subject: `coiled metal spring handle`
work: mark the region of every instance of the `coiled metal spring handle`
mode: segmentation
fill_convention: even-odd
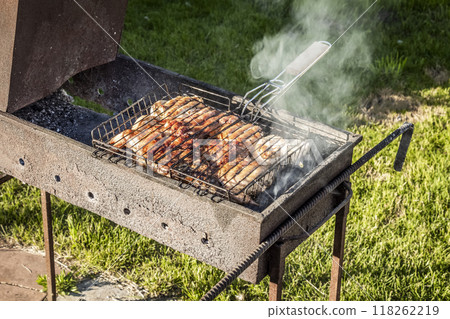
[[[402,135],[399,147],[394,164],[394,169],[400,172],[403,166],[414,129],[414,124],[405,122],[403,125],[388,136],[353,164],[343,171],[329,183],[303,204],[291,217],[286,220],[279,226],[250,254],[234,269],[222,279],[209,291],[201,298],[201,301],[210,301],[215,298],[224,290],[246,269],[272,246],[276,242],[280,239],[282,235],[290,229],[294,225],[310,210],[321,200],[347,179],[360,168],[378,153],[391,143],[398,137]]]

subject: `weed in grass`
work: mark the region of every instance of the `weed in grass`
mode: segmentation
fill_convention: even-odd
[[[67,295],[73,293],[80,293],[77,289],[77,282],[72,272],[65,273],[65,271],[60,272],[62,273],[57,274],[55,278],[56,286],[56,290],[57,294],[62,295]],[[43,287],[42,291],[45,292],[47,291],[47,275],[38,275],[36,282]]]
[[[400,56],[398,52],[395,55],[391,54],[388,55],[376,60],[371,66],[371,70],[376,78],[384,85],[398,87],[398,82],[401,78],[404,68],[407,62],[407,57]]]

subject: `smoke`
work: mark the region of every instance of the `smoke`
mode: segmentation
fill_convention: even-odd
[[[333,46],[327,54],[311,69],[284,95],[276,103],[276,108],[284,108],[300,116],[316,120],[332,125],[343,126],[346,122],[346,114],[347,106],[357,101],[358,95],[365,86],[366,74],[371,63],[370,22],[370,11]],[[252,76],[255,80],[264,81],[275,77],[302,52],[315,41],[326,41],[333,43],[373,1],[359,0],[294,0],[291,9],[291,22],[282,29],[277,35],[267,36],[254,45],[254,55],[250,67]]]

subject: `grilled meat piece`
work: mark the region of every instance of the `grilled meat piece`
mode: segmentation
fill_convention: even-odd
[[[231,124],[236,122],[239,121],[239,117],[238,117],[234,115],[229,115],[222,117],[219,121],[221,125]]]
[[[120,149],[123,148],[128,141],[128,140],[134,136],[135,132],[134,132],[130,129],[128,129],[112,137],[108,143],[109,144]]]
[[[231,140],[233,140],[237,138],[243,134],[245,132],[249,130],[253,131],[257,130],[253,127],[256,127],[252,124],[247,124],[243,125],[233,132],[226,137],[226,139]],[[250,133],[252,134],[254,133]]]
[[[254,150],[256,151],[254,155],[256,159],[258,157],[266,160],[275,156],[281,152],[284,147],[287,147],[286,141],[282,137],[274,135],[269,135],[260,139],[256,142]]]
[[[163,104],[156,102],[152,107],[154,111],[156,116],[160,119],[166,119],[173,118],[194,107],[197,106],[201,107],[203,99],[197,97],[183,96],[179,96]]]
[[[211,140],[209,144],[207,149],[201,151],[203,155],[204,153],[206,159],[217,166],[221,167],[226,164],[229,164],[233,166],[237,164],[237,160],[240,159],[245,158],[250,155],[250,154],[243,143],[238,143],[234,140]]]
[[[259,126],[253,125],[252,127],[236,137],[236,141],[242,144],[245,140],[249,143],[253,144],[262,137],[262,130]]]
[[[146,156],[148,149],[155,144],[162,138],[162,134],[160,132],[156,131],[154,132],[150,132],[146,134],[141,134],[141,136],[137,138],[138,134],[131,140],[127,143],[127,147],[133,150],[137,155],[142,156]]]
[[[236,131],[241,128],[245,125],[245,123],[241,121],[237,121],[237,122],[230,124],[226,124],[221,126],[218,131],[219,131],[217,134],[217,138],[227,140],[230,134]]]
[[[237,174],[245,167],[252,162],[252,160],[250,156],[248,156],[244,158],[240,157],[234,162],[229,162],[222,166],[219,170],[217,174],[220,181],[225,187],[233,177]]]
[[[191,111],[195,112],[200,109],[204,107],[204,105],[199,101],[195,99],[177,107],[175,103],[176,110],[172,112],[168,115],[172,118],[180,118],[184,116],[187,112]]]
[[[137,119],[131,128],[131,130],[135,131],[140,129],[141,127],[146,126],[152,126],[158,124],[158,121],[154,119],[154,117],[150,115],[142,115]]]
[[[210,111],[210,107],[204,106],[203,104],[193,109],[191,109],[187,111],[183,114],[178,117],[180,119],[181,119],[187,124],[191,122],[196,125],[197,125],[198,120],[197,119],[199,116],[209,111]]]
[[[195,126],[193,129],[196,133],[200,133],[202,137],[206,138],[210,138],[212,136],[212,132],[219,128],[220,124],[216,121],[222,116],[215,114],[217,115],[213,116],[212,116],[205,120],[200,124]]]
[[[260,165],[257,161],[253,161],[244,167],[241,171],[228,181],[227,186],[230,189],[235,193],[239,192],[243,190],[254,180],[269,168],[265,165]]]

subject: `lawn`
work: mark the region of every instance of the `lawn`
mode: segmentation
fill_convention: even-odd
[[[449,161],[450,143],[449,115],[450,91],[449,73],[450,65],[450,6],[446,0],[405,0],[401,1],[379,1],[336,45],[324,59],[301,80],[292,97],[301,108],[288,107],[291,111],[341,127],[364,136],[364,141],[355,148],[355,160],[407,119],[415,123],[415,132],[403,171],[399,173],[393,170],[396,142],[351,177],[354,194],[348,219],[342,296],[342,300],[450,300]],[[122,42],[123,48],[134,57],[241,94],[264,80],[254,78],[255,68],[267,75],[281,67],[313,40],[334,40],[372,1],[333,1],[333,7],[322,7],[331,1],[283,0],[268,2],[260,0],[247,1],[227,0],[154,1],[129,0]],[[146,289],[151,298],[197,300],[223,276],[223,272],[114,224],[89,212],[54,198],[52,204],[54,219],[55,249],[62,259],[70,262],[76,275],[82,276],[104,271],[133,280]],[[326,300],[328,295],[333,233],[333,223],[329,222],[290,255],[286,267],[284,300]],[[5,240],[22,245],[43,248],[39,191],[14,179],[0,186],[0,235]],[[267,300],[268,283],[267,278],[259,285],[250,285],[240,279],[219,296],[219,300]],[[265,50],[276,55],[279,51],[270,49],[287,46],[282,59],[260,64],[254,57]]]

